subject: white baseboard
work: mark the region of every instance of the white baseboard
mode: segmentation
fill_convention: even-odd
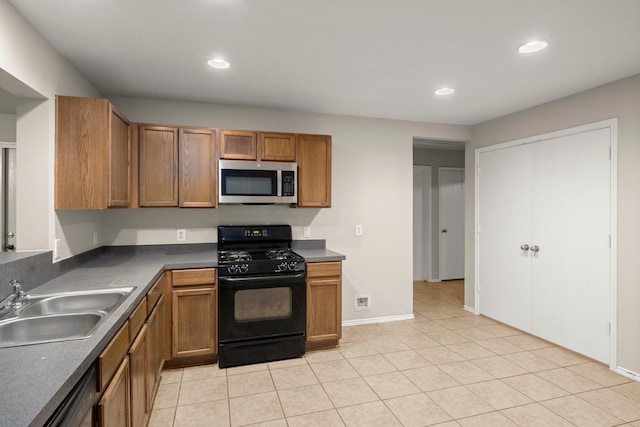
[[[406,315],[391,316],[372,318],[360,319],[343,321],[341,326],[352,326],[370,324],[392,322],[394,321],[411,320],[415,319],[414,314],[408,314]]]
[[[618,367],[614,369],[613,370],[613,371],[633,380],[638,381],[640,381],[640,374],[630,371],[624,368]]]
[[[479,314],[474,307],[466,306],[468,305],[463,305],[463,309],[472,313],[473,313],[477,315]]]

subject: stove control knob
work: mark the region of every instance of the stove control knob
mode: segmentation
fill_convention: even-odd
[[[239,267],[239,271],[241,274],[245,274],[247,273],[249,268],[248,264],[244,264]]]
[[[291,271],[295,271],[297,266],[297,262],[293,261],[294,262],[289,262],[288,267],[289,270]]]
[[[285,262],[280,262],[282,263],[278,264],[275,271],[278,272],[288,271],[287,270],[287,263]]]
[[[238,267],[236,265],[232,265],[228,267],[227,270],[230,274],[236,274],[238,271]]]

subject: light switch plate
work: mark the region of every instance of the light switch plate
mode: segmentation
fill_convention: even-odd
[[[356,225],[355,228],[355,235],[359,237],[363,235],[363,226],[361,225]]]
[[[311,237],[311,233],[310,226],[307,226],[303,227],[303,237],[305,238],[309,238]]]

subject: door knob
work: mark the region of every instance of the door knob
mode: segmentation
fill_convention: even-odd
[[[530,246],[532,247],[530,248],[532,252],[536,253],[539,252],[539,247],[535,245],[534,246]]]
[[[524,244],[520,246],[520,249],[524,251],[528,251],[530,248],[528,244]]]
[[[7,235],[7,237],[11,238],[15,237],[15,234],[12,232],[8,232]]]

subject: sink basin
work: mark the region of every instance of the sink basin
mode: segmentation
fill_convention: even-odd
[[[133,288],[117,288],[119,289],[94,291],[74,292],[28,297],[25,301],[25,305],[17,311],[17,314],[23,316],[57,314],[77,313],[99,311],[111,311],[121,303]]]
[[[74,314],[56,315],[25,317],[18,317],[0,322],[0,347],[6,347],[65,340],[80,339],[89,337],[95,328],[105,315],[101,313],[76,313]]]
[[[37,295],[29,295],[22,300],[23,305],[0,321],[0,348],[67,340],[82,339],[90,337],[94,331],[126,298],[136,288],[130,287],[84,291],[66,292]]]

